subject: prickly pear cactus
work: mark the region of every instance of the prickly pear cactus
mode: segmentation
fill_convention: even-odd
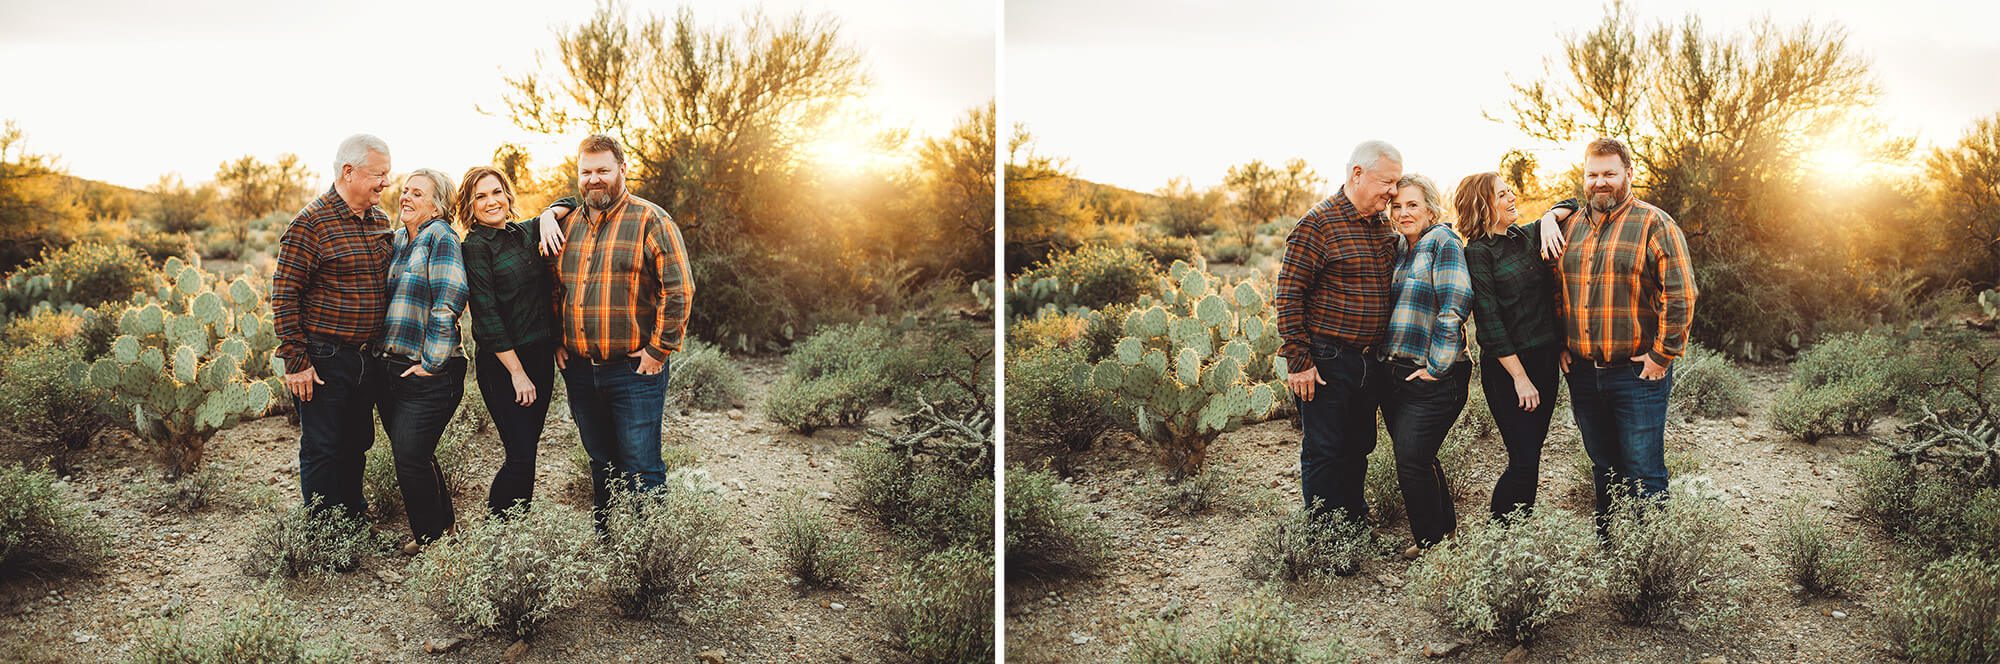
[[[119,334],[106,355],[87,367],[87,378],[92,386],[112,391],[121,408],[130,409],[134,431],[144,439],[159,446],[172,478],[198,468],[205,443],[217,432],[247,418],[266,414],[276,394],[273,382],[250,373],[259,368],[269,377],[270,352],[276,345],[264,299],[244,277],[231,282],[206,275],[195,265],[169,258],[155,292],[125,312],[118,322]],[[267,342],[259,335],[273,335]]]
[[[1220,435],[1246,422],[1270,417],[1277,409],[1280,395],[1273,360],[1280,344],[1267,298],[1248,281],[1231,285],[1186,262],[1176,261],[1156,289],[1157,295],[1143,296],[1123,322],[1124,335],[1117,341],[1112,354],[1089,369],[1090,384],[1108,393],[1129,416],[1140,437],[1158,447],[1172,475],[1179,477],[1199,472],[1205,460],[1207,445]]]

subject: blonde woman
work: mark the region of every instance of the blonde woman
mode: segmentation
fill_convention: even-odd
[[[1393,445],[1399,486],[1405,502],[1415,545],[1404,553],[1411,558],[1455,531],[1456,515],[1449,485],[1436,454],[1466,403],[1470,372],[1463,326],[1469,314],[1474,290],[1464,262],[1463,240],[1445,217],[1441,193],[1429,178],[1413,174],[1400,177],[1390,209],[1390,221],[1403,240],[1394,279],[1394,302],[1384,343],[1380,347],[1381,359],[1388,372],[1389,389],[1383,400],[1384,421]]]
[[[453,183],[447,175],[432,169],[419,169],[404,177],[398,203],[401,226],[394,231],[388,281],[389,301],[383,336],[374,360],[378,412],[393,450],[396,474],[414,539],[404,547],[407,554],[445,534],[454,525],[455,515],[435,451],[444,429],[462,399],[466,368],[459,337],[458,319],[465,309],[468,289],[458,233],[452,226]]]

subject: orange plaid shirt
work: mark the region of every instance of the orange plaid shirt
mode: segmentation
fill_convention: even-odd
[[[1698,293],[1685,238],[1671,217],[1658,208],[1632,197],[1607,214],[1585,208],[1583,216],[1572,220],[1564,231],[1568,243],[1557,265],[1558,307],[1565,329],[1569,351],[1581,359],[1602,362],[1623,362],[1644,353],[1656,362],[1665,365],[1684,353]]]
[[[557,264],[559,279],[554,295],[562,331],[562,342],[570,354],[602,362],[622,359],[638,349],[659,361],[680,349],[692,304],[694,286],[687,255],[676,223],[657,205],[629,193],[607,210],[583,209],[584,214],[565,228],[566,241]]]

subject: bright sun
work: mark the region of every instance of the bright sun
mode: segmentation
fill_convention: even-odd
[[[1849,146],[1834,144],[1819,146],[1807,154],[1808,165],[1816,172],[1827,179],[1848,182],[1859,180],[1867,174],[1869,160],[1861,151]]]
[[[896,157],[884,152],[873,136],[864,130],[851,129],[844,131],[834,131],[805,146],[805,153],[810,160],[833,174],[844,176],[852,176],[887,166]]]

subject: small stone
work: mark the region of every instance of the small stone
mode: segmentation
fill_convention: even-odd
[[[516,661],[527,653],[529,649],[529,644],[524,640],[517,640],[510,645],[502,654],[501,661],[510,663]]]
[[[1741,550],[1746,553],[1753,553],[1757,550],[1755,544],[1751,542],[1745,542],[1741,544]]]
[[[1423,653],[1426,658],[1445,658],[1454,656],[1464,648],[1465,644],[1461,642],[1451,642],[1449,643],[1434,643],[1425,646]]]
[[[1084,645],[1092,641],[1095,637],[1075,631],[1070,631],[1069,636],[1073,645]]]
[[[1525,646],[1517,645],[1506,653],[1501,659],[1502,664],[1520,664],[1527,661],[1528,651]]]
[[[709,649],[701,651],[696,654],[697,661],[703,664],[725,664],[726,660],[726,651],[718,648],[716,649]]]
[[[1180,599],[1176,598],[1171,600],[1156,613],[1156,617],[1161,620],[1172,620],[1178,617],[1185,612],[1185,605]]]
[[[831,602],[829,606],[830,609],[837,611],[845,610],[846,606],[842,603],[838,602]]]
[[[1698,660],[1696,664],[1728,664],[1729,660],[1726,656],[1717,655]]]
[[[1742,429],[1748,428],[1749,424],[1747,418],[1742,416],[1732,417],[1731,424],[1737,428]]]
[[[835,498],[830,492],[822,491],[817,493],[815,497],[824,501],[831,501]]]
[[[464,646],[470,640],[465,636],[451,636],[427,640],[423,645],[424,652],[431,654],[441,654],[453,652]]]
[[[742,421],[745,417],[743,412],[739,409],[732,409],[727,412],[728,418],[734,421]]]
[[[80,631],[73,631],[72,636],[76,644],[85,644],[98,638],[94,635],[83,632],[79,630]]]
[[[1842,611],[1838,610],[1833,610],[1830,614],[1832,618],[1839,619],[1845,619],[1849,615]]]

